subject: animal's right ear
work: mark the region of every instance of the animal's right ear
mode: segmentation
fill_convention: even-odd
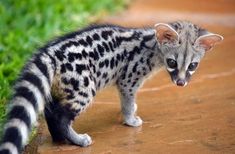
[[[179,40],[179,36],[177,32],[169,25],[164,23],[157,23],[159,24],[155,24],[156,35],[157,39],[160,44],[168,43],[172,43]]]

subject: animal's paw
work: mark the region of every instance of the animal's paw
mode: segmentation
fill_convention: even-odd
[[[141,126],[143,122],[141,118],[137,116],[133,116],[133,117],[125,119],[124,125],[125,124],[129,126],[136,127],[137,127]]]
[[[86,147],[92,144],[92,141],[91,137],[87,134],[79,134],[80,138],[80,142],[79,145],[83,147]]]

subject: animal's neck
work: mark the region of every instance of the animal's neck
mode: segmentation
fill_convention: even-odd
[[[146,65],[148,65],[153,69],[159,69],[163,64],[163,55],[158,46],[158,43],[156,39],[155,30],[150,28],[146,28],[144,29],[131,29],[127,32],[126,33],[122,33],[120,37],[121,38],[125,40],[130,40],[128,41],[123,41],[123,48],[125,49],[126,53],[127,61],[128,63],[132,61],[139,61],[142,63],[146,63]]]

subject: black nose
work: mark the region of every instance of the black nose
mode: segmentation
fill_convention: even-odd
[[[178,79],[176,83],[178,87],[179,86],[184,86],[185,84],[185,80],[181,79]]]

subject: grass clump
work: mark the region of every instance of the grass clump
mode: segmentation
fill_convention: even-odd
[[[7,101],[11,95],[11,88],[19,73],[22,67],[35,50],[44,43],[54,37],[80,28],[85,26],[99,17],[122,9],[125,4],[125,0],[49,0],[29,0],[25,1],[9,0],[1,0],[0,3],[0,75],[0,126],[3,124],[6,116],[5,114]],[[0,127],[0,133],[3,128]]]

